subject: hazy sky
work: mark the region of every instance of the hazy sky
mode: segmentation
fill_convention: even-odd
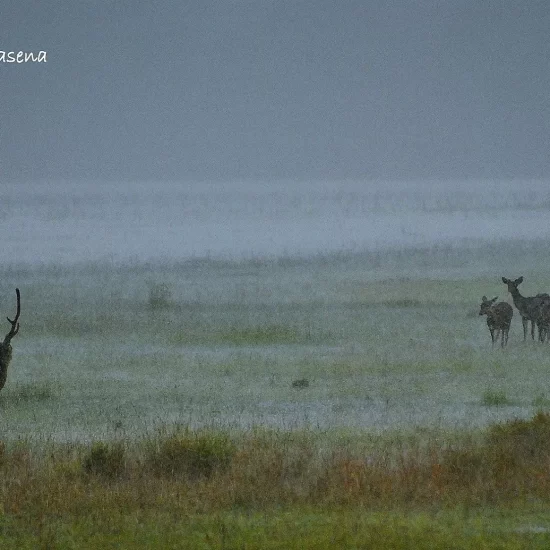
[[[503,178],[541,178],[550,177],[550,9],[547,0],[498,1],[488,0],[310,0],[206,0],[139,2],[128,0],[3,0],[0,6],[0,51],[47,51],[47,63],[0,64],[0,167],[3,180],[56,178],[79,179],[183,180],[383,178],[396,179],[486,177]]]

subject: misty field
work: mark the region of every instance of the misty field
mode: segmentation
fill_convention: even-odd
[[[538,272],[518,269],[517,265],[537,265],[542,244],[519,243],[507,245],[515,261],[498,254],[503,245],[464,249],[448,247],[373,253],[233,262],[205,260],[166,264],[56,266],[12,269],[2,273],[1,308],[6,315],[12,315],[15,304],[14,284],[22,289],[21,333],[13,341],[14,357],[1,398],[4,439],[31,438],[35,440],[76,441],[139,435],[166,424],[246,429],[257,425],[283,429],[397,431],[471,429],[509,418],[529,416],[550,402],[550,346],[523,342],[521,320],[516,310],[507,350],[492,349],[484,317],[478,317],[480,297],[484,294],[511,301],[499,277],[525,275],[524,289],[534,294],[550,288],[542,266]],[[292,384],[306,379],[307,387]]]
[[[77,547],[92,539],[97,547],[179,544],[189,548],[350,547],[408,548],[415,547],[497,548],[546,547],[547,449],[530,448],[550,432],[550,419],[540,434],[526,424],[519,436],[494,445],[485,435],[490,426],[550,409],[550,345],[523,341],[520,317],[515,315],[507,349],[492,348],[484,317],[478,315],[481,294],[509,299],[499,277],[524,274],[526,293],[550,289],[541,251],[549,252],[546,243],[521,241],[459,248],[452,246],[241,261],[201,260],[167,263],[103,263],[12,267],[2,272],[2,312],[13,315],[16,283],[22,294],[21,331],[13,341],[14,354],[7,385],[1,393],[4,543],[16,547]],[[522,451],[541,457],[524,468]],[[515,455],[493,463],[511,449]]]
[[[459,240],[436,239],[437,223],[430,242],[410,243],[405,231],[391,246],[354,249],[292,250],[282,253],[170,258],[115,257],[65,262],[58,258],[74,249],[73,240],[48,240],[52,261],[27,262],[25,254],[0,268],[0,313],[14,316],[16,286],[22,290],[21,332],[12,340],[14,355],[0,401],[2,421],[0,463],[3,474],[0,537],[3,547],[79,548],[93,542],[94,547],[273,548],[546,548],[549,537],[550,476],[548,469],[550,416],[550,345],[524,340],[520,316],[515,309],[508,348],[492,347],[486,320],[478,315],[482,295],[512,302],[500,277],[525,277],[520,289],[526,296],[550,291],[550,242],[542,236],[472,238],[458,225]],[[460,194],[430,202],[414,196],[417,227],[423,215],[456,216],[467,226],[472,210]],[[492,222],[526,211],[544,216],[549,204],[532,195],[527,206],[517,196],[508,194]],[[39,215],[68,220],[87,205],[102,207],[88,196],[64,205],[60,194]],[[358,215],[364,202],[344,197],[339,205]],[[378,206],[389,215],[393,205],[380,194]],[[306,204],[322,216],[321,199]],[[30,199],[24,216],[39,204]],[[29,250],[38,244],[27,234]],[[474,224],[483,225],[483,215],[478,213]]]

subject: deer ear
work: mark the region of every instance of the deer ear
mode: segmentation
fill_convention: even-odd
[[[499,296],[495,297],[490,301],[494,303],[498,298],[498,297]]]
[[[485,296],[486,295],[482,296],[482,302],[486,302],[487,301],[487,297]]]
[[[502,276],[502,280],[504,284],[508,284],[509,280],[507,278],[503,277]]]
[[[523,276],[521,276],[513,282],[515,282],[515,283],[519,285],[520,284],[523,282]]]

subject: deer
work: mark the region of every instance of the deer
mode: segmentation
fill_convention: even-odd
[[[20,293],[19,288],[16,288],[17,306],[16,314],[13,321],[7,316],[7,321],[11,324],[11,328],[0,345],[0,390],[4,388],[7,378],[8,367],[12,358],[12,351],[11,340],[19,331],[19,320],[21,308],[20,303]]]
[[[547,338],[550,342],[550,297],[542,297],[542,303],[539,316],[537,320],[537,325],[539,332],[539,340],[542,344]]]
[[[502,276],[503,283],[507,285],[509,291],[512,296],[514,304],[518,310],[522,318],[523,329],[524,333],[524,341],[526,340],[529,320],[531,322],[531,336],[534,341],[535,327],[546,299],[550,297],[549,295],[544,293],[531,297],[523,297],[519,291],[518,287],[523,281],[523,275],[513,281]]]
[[[501,341],[501,348],[507,345],[510,326],[513,315],[513,308],[506,302],[495,303],[498,298],[497,296],[490,300],[483,296],[480,308],[479,315],[487,315],[487,323],[491,336],[493,348],[500,335]]]

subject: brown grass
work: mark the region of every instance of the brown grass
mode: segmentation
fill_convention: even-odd
[[[385,448],[380,447],[352,453],[342,449],[324,450],[312,438],[276,433],[253,433],[234,443],[224,434],[184,432],[131,448],[120,443],[97,442],[88,447],[64,446],[38,451],[25,444],[0,446],[0,507],[4,515],[34,527],[46,518],[84,517],[106,522],[121,515],[150,518],[159,513],[178,516],[232,510],[267,510],[275,507],[310,506],[328,509],[349,505],[371,510],[442,506],[507,504],[532,500],[550,503],[550,414],[540,413],[530,420],[518,420],[490,428],[480,440],[466,437],[450,446],[396,442]]]

